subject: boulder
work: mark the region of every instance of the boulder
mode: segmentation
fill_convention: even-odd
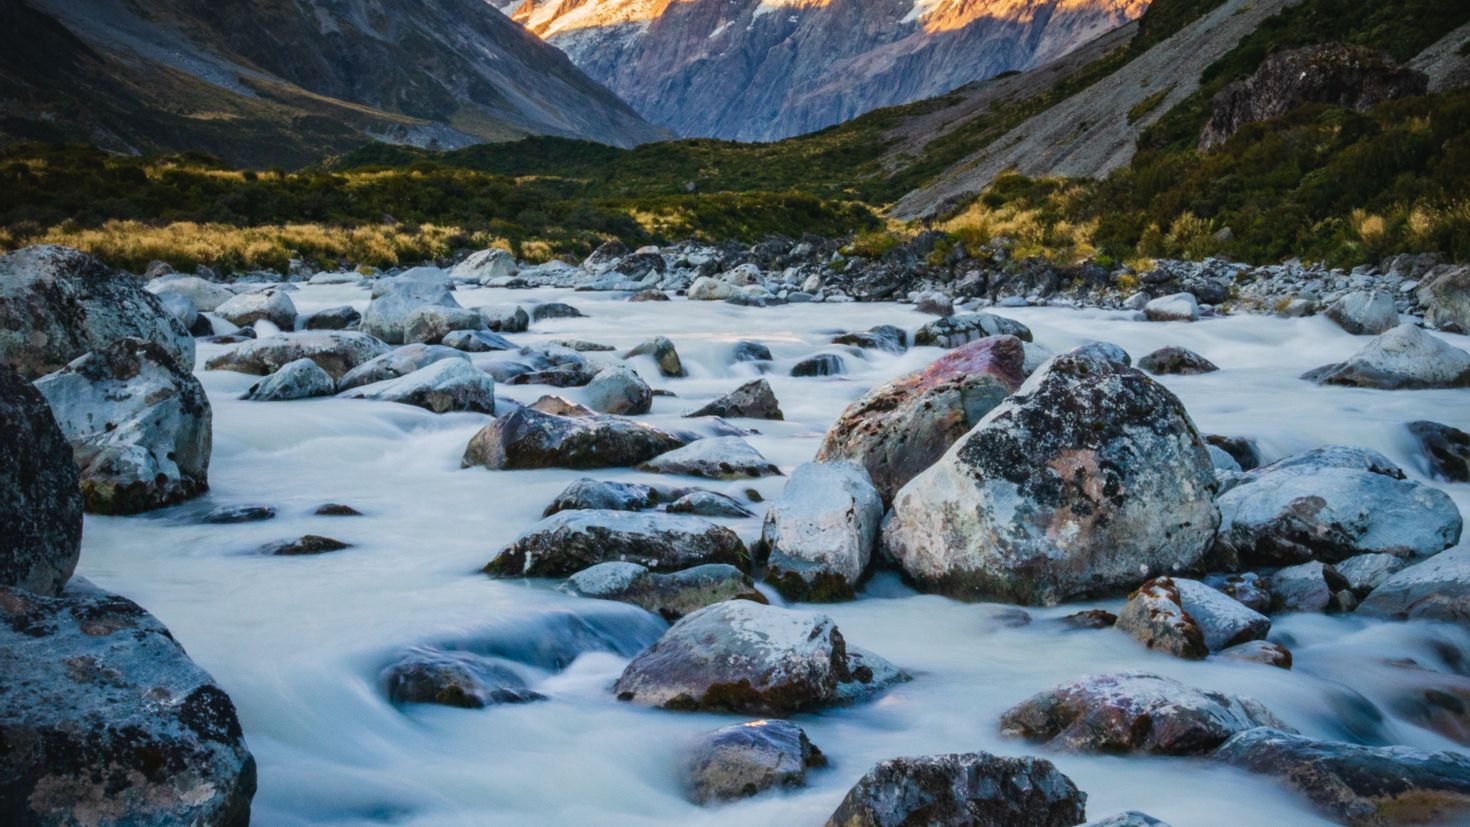
[[[1207,434],[1204,438],[1208,444],[1224,451],[1231,456],[1243,471],[1251,471],[1263,464],[1263,457],[1258,446],[1254,440],[1243,437],[1234,437],[1215,434]]]
[[[1381,291],[1353,291],[1342,296],[1327,308],[1325,315],[1349,333],[1356,335],[1379,335],[1399,325],[1399,317],[1392,294]]]
[[[410,344],[389,350],[384,345],[381,354],[362,362],[341,376],[338,384],[339,390],[343,391],[405,376],[441,360],[454,360],[469,361],[463,352],[446,346],[436,345]]]
[[[207,476],[212,444],[212,410],[202,384],[162,346],[137,339],[127,339],[80,357],[61,370],[41,378],[35,386],[47,400],[81,470],[81,486],[87,510],[107,514],[130,514],[161,507],[197,496],[208,488]]]
[[[582,268],[590,273],[599,274],[612,269],[625,257],[629,256],[631,251],[621,241],[614,239],[602,244],[597,248],[582,262]]]
[[[706,606],[725,601],[740,599],[766,604],[766,599],[754,586],[749,576],[731,564],[706,564],[667,573],[654,572],[637,563],[614,561],[596,564],[573,575],[560,587],[562,591],[582,597],[619,601],[634,604],[671,622]]]
[[[739,341],[732,349],[730,358],[732,363],[747,362],[772,362],[773,356],[768,346],[761,343],[752,341]]]
[[[634,370],[625,366],[616,365],[602,368],[586,386],[584,398],[591,409],[602,413],[634,416],[645,414],[651,410],[653,390]]]
[[[887,759],[878,763],[851,788],[824,827],[922,827],[927,824],[951,827],[1067,827],[1084,822],[1086,795],[1048,760],[1033,757],[1009,758],[981,752]]]
[[[736,291],[732,285],[709,276],[702,276],[695,279],[686,290],[686,295],[690,301],[722,301],[729,298]]]
[[[631,661],[613,688],[618,699],[684,711],[705,710],[779,716],[813,708],[856,701],[906,677],[898,669],[877,656],[849,649],[833,621],[825,615],[784,609],[745,600],[733,600],[707,606],[680,619],[654,643]]]
[[[815,377],[841,375],[847,371],[844,359],[839,354],[823,353],[802,359],[793,366],[790,375],[794,377]]]
[[[832,343],[866,349],[879,350],[891,353],[902,353],[907,350],[907,335],[904,330],[892,325],[880,325],[863,332],[846,333],[833,338]]]
[[[1382,389],[1413,389],[1470,387],[1470,353],[1455,347],[1407,322],[1375,337],[1345,362],[1323,366],[1307,372],[1301,378],[1321,384]]]
[[[348,398],[370,399],[417,406],[437,414],[452,412],[473,412],[493,415],[495,408],[494,383],[490,376],[472,365],[469,361],[460,359],[443,359],[400,377],[346,391],[341,395]]]
[[[693,490],[670,503],[665,509],[670,513],[679,513],[710,517],[744,518],[754,516],[752,512],[730,497],[714,492],[702,490]]]
[[[295,306],[287,292],[276,288],[267,289],[238,294],[218,306],[214,311],[216,315],[240,327],[249,327],[260,321],[267,321],[283,331],[294,330],[297,313]]]
[[[466,352],[485,352],[514,350],[517,346],[499,334],[486,330],[455,330],[444,334],[440,341],[443,346]]]
[[[12,369],[0,363],[0,420],[6,424],[0,430],[0,587],[13,587],[43,595],[57,595],[73,572],[79,558],[82,527],[83,504],[78,471],[72,451],[44,396]]]
[[[1461,265],[1445,267],[1423,279],[1417,289],[1416,298],[1423,309],[1427,323],[1447,332],[1470,333],[1470,266]]]
[[[1170,346],[1153,351],[1140,359],[1138,366],[1147,372],[1158,375],[1195,375],[1218,371],[1218,367],[1207,359],[1194,352],[1181,347]]]
[[[1369,746],[1319,740],[1278,729],[1257,728],[1234,735],[1211,756],[1215,760],[1247,771],[1275,777],[1307,798],[1330,819],[1358,827],[1435,822],[1454,817],[1463,817],[1470,808],[1470,757],[1448,751],[1431,753],[1406,747]]]
[[[183,325],[185,329],[193,331],[198,323],[200,316],[198,309],[193,300],[184,295],[176,293],[157,293],[160,302],[166,311]]]
[[[240,398],[255,401],[284,401],[326,396],[335,393],[335,383],[329,374],[309,358],[301,358],[285,365],[248,389]]]
[[[144,289],[160,297],[169,294],[184,296],[192,301],[199,312],[213,312],[222,304],[234,297],[235,293],[226,286],[195,276],[171,275],[166,277],[152,279],[144,285]]]
[[[208,511],[199,517],[199,523],[210,525],[223,525],[265,521],[274,518],[277,514],[277,510],[274,506],[260,505],[231,505],[217,507]]]
[[[1271,607],[1271,596],[1267,582],[1259,575],[1252,571],[1238,574],[1217,574],[1207,576],[1203,582],[1236,601],[1259,613],[1267,613]]]
[[[1351,557],[1334,565],[1333,568],[1358,598],[1364,597],[1408,565],[1407,561],[1395,555],[1383,553],[1371,553]]]
[[[1440,489],[1403,479],[1403,472],[1381,454],[1365,450],[1329,446],[1295,455],[1245,474],[1238,484],[1217,498],[1222,517],[1216,550],[1247,565],[1283,565],[1318,560],[1334,562],[1363,553],[1389,553],[1403,557],[1425,557],[1458,543],[1463,521],[1452,499]]]
[[[546,302],[532,307],[530,315],[532,323],[551,319],[568,318],[582,318],[586,315],[573,306],[560,302]]]
[[[342,379],[344,388],[356,369],[387,354],[390,349],[380,341],[364,333],[348,331],[278,334],[244,342],[207,362],[206,369],[227,370],[256,375],[268,375],[288,364],[304,358],[314,362],[335,380]]]
[[[543,516],[549,516],[561,511],[584,510],[642,511],[652,509],[660,503],[674,498],[674,492],[643,484],[611,481],[602,481],[584,477],[568,485],[544,510]]]
[[[1117,627],[1154,649],[1185,658],[1197,659],[1237,644],[1264,638],[1272,626],[1267,617],[1206,584],[1182,578],[1160,577],[1146,583],[1133,593],[1118,616]]]
[[[210,676],[192,662],[165,627],[132,601],[74,583],[62,597],[45,597],[11,588],[0,588],[0,724],[0,806],[9,824],[204,825],[246,826],[256,785],[256,764],[247,747],[232,701]]]
[[[345,271],[330,271],[318,272],[312,275],[306,280],[309,285],[360,285],[365,281],[365,277],[357,272]]]
[[[489,248],[473,253],[455,266],[449,272],[450,277],[457,281],[469,283],[486,284],[494,279],[511,277],[519,274],[519,267],[513,255],[503,249]]]
[[[382,280],[375,288],[375,295],[362,315],[360,330],[390,344],[403,344],[409,341],[406,337],[410,314],[417,309],[427,306],[461,309],[452,296],[446,279],[412,277],[412,271],[393,279]]]
[[[1279,644],[1261,640],[1254,640],[1225,648],[1218,653],[1218,657],[1225,660],[1258,663],[1288,670],[1292,668],[1293,656],[1287,648]]]
[[[764,379],[758,379],[743,385],[731,392],[699,408],[686,412],[685,417],[715,416],[720,417],[780,420],[784,418],[777,399],[768,381]]]
[[[1350,610],[1356,606],[1348,582],[1331,567],[1315,561],[1279,569],[1269,577],[1273,611],[1282,612],[1302,611],[1321,612],[1329,609]]]
[[[918,297],[915,303],[915,310],[922,313],[944,317],[948,317],[954,314],[953,299],[945,294],[934,292],[928,292]]]
[[[446,651],[428,647],[415,647],[384,669],[380,677],[390,701],[400,704],[428,703],[463,708],[477,708],[508,703],[520,703],[544,700],[544,696],[529,689],[522,678],[510,669],[491,660],[468,652]]]
[[[1084,353],[1089,354],[1130,366],[1133,364],[1131,357],[1125,349],[1111,342],[1099,341],[1090,341],[1074,348],[1069,352],[1076,353]]]
[[[794,470],[780,496],[769,506],[762,529],[761,552],[766,558],[766,580],[791,600],[851,600],[872,559],[883,512],[882,499],[863,468],[850,462],[806,463]]]
[[[342,305],[314,312],[303,320],[302,327],[306,330],[343,330],[358,324],[361,319],[361,313],[350,305]]]
[[[791,788],[804,786],[807,769],[826,765],[826,758],[799,726],[783,720],[758,720],[724,727],[705,734],[688,750],[680,765],[679,774],[687,798],[697,804],[703,805],[753,796],[775,787]]]
[[[101,350],[129,336],[156,344],[186,370],[193,370],[195,345],[186,327],[165,310],[161,302],[131,275],[110,269],[89,255],[70,248],[46,245],[29,247],[0,256],[0,361],[29,380],[56,371],[87,353]]]
[[[988,414],[937,462],[898,491],[882,534],[886,552],[920,588],[966,599],[993,598],[1048,605],[1073,597],[1134,588],[1151,576],[1192,567],[1208,551],[1219,517],[1212,500],[1215,475],[1202,439],[1177,397],[1139,370],[1087,354],[1061,354]]]
[[[686,445],[687,439],[641,423],[614,417],[572,417],[549,414],[523,407],[501,416],[475,434],[468,445],[463,460],[463,467],[481,466],[493,469],[561,468],[580,469],[632,466]]]
[[[1169,824],[1139,811],[1128,811],[1123,813],[1096,821],[1089,822],[1085,827],[1172,827]]]
[[[570,401],[563,397],[548,394],[542,396],[526,407],[539,412],[560,416],[577,418],[586,417],[596,417],[597,413],[584,406]]]
[[[637,292],[628,298],[628,302],[665,302],[670,301],[669,296],[661,290],[654,288],[650,288]]]
[[[865,467],[885,502],[891,501],[900,488],[940,458],[947,449],[1022,384],[1024,355],[1020,340],[1010,336],[989,337],[958,347],[923,369],[876,387],[848,407],[828,431],[815,457],[820,463],[847,459]]]
[[[970,313],[956,315],[930,322],[921,327],[914,335],[914,345],[955,348],[975,340],[991,336],[1008,335],[1028,342],[1034,340],[1031,331],[1024,325],[1011,319],[987,313]]]
[[[479,310],[487,328],[492,331],[503,333],[511,333],[524,332],[528,329],[530,321],[529,314],[520,306],[508,307],[483,307]]]
[[[667,337],[659,336],[644,342],[627,352],[623,358],[632,358],[645,355],[651,357],[655,362],[661,375],[670,378],[679,378],[687,375],[673,343]]]
[[[505,577],[565,577],[605,561],[629,561],[657,571],[677,570],[713,562],[745,568],[749,554],[736,534],[724,527],[693,516],[601,510],[568,510],[546,517],[508,543],[484,569],[485,573]]]
[[[438,305],[420,305],[408,311],[403,322],[403,343],[439,344],[449,333],[475,331],[484,327],[483,319],[477,311],[466,309],[457,305],[450,306]]]
[[[658,455],[640,464],[639,470],[654,473],[689,475],[723,480],[754,478],[781,474],[780,470],[740,437],[729,436],[700,439],[682,447]]]
[[[1148,320],[1157,322],[1178,321],[1191,322],[1199,319],[1200,312],[1196,297],[1186,291],[1149,300],[1142,310]]]
[[[1427,459],[1429,468],[1433,476],[1451,482],[1470,482],[1470,435],[1463,430],[1439,423],[1422,420],[1408,423],[1406,427],[1417,442]]]
[[[1388,578],[1369,594],[1357,611],[1361,614],[1391,618],[1437,620],[1470,625],[1470,549],[1455,549],[1435,556],[1426,561],[1408,567]]]
[[[307,534],[295,539],[279,541],[266,544],[259,549],[260,553],[271,556],[303,556],[320,554],[343,550],[350,548],[350,544],[327,536]]]
[[[1138,672],[1126,672],[1089,677],[1060,684],[1016,705],[1002,715],[999,726],[1003,734],[1046,743],[1049,747],[1070,752],[1116,754],[1138,753],[1183,756],[1208,754],[1234,734],[1261,726],[1284,727],[1269,710],[1253,699],[1197,689],[1166,677]]]

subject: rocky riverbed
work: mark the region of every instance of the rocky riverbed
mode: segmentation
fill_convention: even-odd
[[[1453,482],[1456,436],[1409,422],[1470,429],[1462,353],[1470,337],[1409,327],[1381,341],[1328,318],[1238,314],[1190,321],[1119,308],[1009,307],[945,322],[909,303],[820,301],[753,307],[721,301],[630,301],[633,291],[491,286],[422,271],[394,284],[331,274],[245,301],[190,283],[196,313],[207,303],[193,374],[209,403],[208,492],[177,502],[176,486],[158,485],[145,513],[103,516],[91,496],[76,574],[149,610],[232,700],[253,762],[258,824],[752,824],[886,823],[882,789],[953,777],[1025,778],[1033,792],[993,803],[995,814],[1073,825],[1136,810],[1178,825],[1392,823],[1403,795],[1452,813],[1470,799],[1470,549],[1459,540],[1470,484]],[[1021,499],[936,546],[924,539],[960,526],[969,469],[990,480],[1014,477]],[[957,445],[929,467],[907,467],[862,440],[917,435]],[[275,326],[328,317],[410,343],[388,345],[355,331],[278,334]],[[1096,570],[1036,568],[1030,549],[1043,542],[1096,561]],[[1304,518],[1273,521],[1272,503],[1293,503],[1293,487],[1326,503]],[[1325,783],[1402,768],[1401,788]],[[1147,373],[1122,366],[1166,347],[1184,348]],[[1055,468],[1076,487],[1038,488],[1029,468]],[[1303,374],[1345,364],[1354,384],[1317,383]],[[720,729],[780,715],[801,728]],[[1117,555],[1148,532],[1149,558]],[[804,465],[818,456],[851,462],[818,472]],[[116,368],[96,382],[127,382]]]

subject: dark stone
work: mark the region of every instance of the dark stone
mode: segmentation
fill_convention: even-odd
[[[268,544],[260,549],[262,553],[279,556],[312,555],[341,550],[349,548],[349,544],[331,538],[318,535],[305,535],[297,539]]]
[[[1046,759],[998,757],[985,752],[888,759],[877,764],[852,787],[824,827],[924,827],[929,824],[950,827],[1068,827],[1084,822],[1086,794]]]
[[[736,344],[732,350],[731,357],[731,362],[764,361],[770,361],[774,358],[769,348],[763,344],[751,341],[741,341]]]
[[[635,465],[687,444],[689,440],[644,424],[614,417],[569,417],[552,415],[523,407],[497,418],[476,434],[467,447],[463,460],[464,467],[481,466],[493,469],[558,468],[584,469]]]
[[[819,354],[799,361],[792,369],[790,375],[794,377],[816,377],[838,375],[846,372],[845,363],[841,356],[836,354]]]
[[[0,586],[12,586],[45,595],[57,595],[73,572],[79,558],[83,507],[79,473],[72,451],[45,398],[31,384],[7,366],[0,364],[0,489]]]
[[[1470,435],[1460,429],[1434,422],[1422,420],[1408,423],[1406,427],[1419,443],[1435,476],[1451,482],[1470,482]]]
[[[532,322],[538,322],[550,319],[565,318],[580,318],[586,316],[581,311],[570,305],[559,302],[549,302],[533,306],[530,314]]]
[[[598,563],[615,560],[637,563],[660,572],[711,563],[724,563],[743,569],[748,566],[748,552],[739,537],[727,528],[693,516],[601,510],[573,510],[556,512],[523,532],[502,549],[484,569],[487,574],[505,577],[566,577]]]
[[[468,652],[449,652],[426,647],[417,647],[383,670],[382,677],[390,700],[395,703],[428,703],[465,708],[476,708],[505,703],[519,703],[544,700],[545,696],[530,690],[515,672],[486,658]]]
[[[338,306],[313,313],[304,320],[303,328],[309,330],[345,330],[361,321],[361,313],[349,305]]]
[[[329,503],[319,506],[313,513],[320,516],[332,516],[336,517],[355,516],[362,516],[362,512],[351,506],[338,503]]]
[[[273,506],[256,505],[220,506],[207,512],[201,516],[199,522],[207,524],[233,524],[268,520],[274,518],[278,510]]]
[[[827,765],[826,758],[800,727],[785,720],[760,720],[724,727],[704,735],[683,760],[680,772],[687,797],[695,803],[701,805],[753,796],[774,787],[792,788],[804,786],[807,769]]]
[[[1138,363],[1139,367],[1153,374],[1160,375],[1195,375],[1218,371],[1218,366],[1198,354],[1181,347],[1171,346],[1159,349],[1141,358]]]

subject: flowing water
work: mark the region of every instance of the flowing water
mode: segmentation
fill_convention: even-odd
[[[1292,672],[1255,664],[1182,661],[1150,652],[1122,633],[1065,631],[1056,619],[1085,605],[1029,610],[1033,622],[1017,626],[1007,608],[915,594],[889,575],[878,575],[856,602],[824,606],[849,641],[887,657],[916,676],[869,704],[796,717],[833,763],[809,776],[809,787],[706,810],[692,806],[679,793],[673,760],[693,736],[741,717],[652,710],[618,702],[608,690],[629,658],[665,625],[631,606],[567,597],[548,584],[492,580],[477,572],[505,542],[536,521],[547,502],[576,477],[670,482],[624,468],[592,472],[461,470],[462,449],[486,418],[355,399],[253,404],[235,398],[256,379],[232,373],[200,371],[214,409],[214,452],[207,498],[142,517],[88,517],[79,573],[150,608],[234,699],[260,772],[254,812],[258,824],[567,825],[820,825],[856,779],[883,757],[980,749],[1019,756],[1036,750],[997,735],[996,720],[1010,705],[1057,682],[1099,672],[1144,668],[1199,686],[1255,696],[1308,735],[1436,749],[1467,749],[1395,713],[1404,697],[1429,683],[1470,695],[1470,633],[1457,627],[1311,615],[1278,616],[1271,638],[1290,644],[1297,661]],[[1170,343],[1192,348],[1224,368],[1203,377],[1163,377],[1205,432],[1255,437],[1269,459],[1330,442],[1381,450],[1421,481],[1427,474],[1401,423],[1427,418],[1470,430],[1470,392],[1384,392],[1316,387],[1295,378],[1305,369],[1345,358],[1364,342],[1322,319],[1235,317],[1188,324],[1141,323],[1114,312],[1029,308],[999,311],[1031,326],[1038,342],[1058,351],[1095,338],[1119,343],[1136,357]],[[748,441],[786,471],[812,457],[828,424],[870,386],[928,363],[940,350],[847,357],[849,374],[820,380],[787,377],[793,362],[824,348],[834,332],[891,323],[913,330],[927,319],[905,306],[889,304],[795,305],[758,309],[715,303],[627,303],[610,294],[475,289],[456,293],[463,306],[550,300],[574,302],[589,317],[546,321],[510,338],[525,343],[577,337],[626,349],[655,334],[671,337],[692,376],[661,380],[651,361],[633,360],[640,373],[679,398],[656,398],[649,423],[688,428],[679,414],[757,375],[749,364],[728,365],[730,345],[744,338],[766,343],[777,359],[770,379],[786,414],[785,422],[759,422]],[[1138,808],[1178,826],[1327,823],[1271,780],[1189,759],[1052,755],[1087,795],[1090,818]],[[508,659],[549,701],[476,710],[388,704],[377,675],[396,652],[421,642],[466,645]],[[262,543],[320,533],[353,543],[350,550],[302,559],[258,554]],[[269,504],[281,512],[273,521],[225,526],[198,524],[199,511],[231,504]],[[359,288],[310,286],[293,295],[302,313],[368,298]],[[548,391],[579,399],[579,390],[500,386],[501,396],[528,402]],[[739,497],[749,486],[772,498],[783,479],[707,485]],[[323,502],[348,503],[366,514],[355,519],[312,515]],[[1445,485],[1463,512],[1470,515],[1470,485]],[[758,536],[759,520],[730,522],[748,542]],[[1433,674],[1393,665],[1409,657]],[[223,348],[203,344],[199,364]]]

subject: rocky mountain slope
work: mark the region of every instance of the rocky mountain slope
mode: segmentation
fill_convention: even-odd
[[[0,136],[43,140],[82,140],[122,152],[203,149],[245,165],[302,164],[373,139],[443,149],[537,134],[587,138],[626,146],[664,135],[565,58],[478,0],[404,1],[387,8],[372,0],[265,0],[244,4],[172,0],[0,0]]]
[[[620,95],[645,117],[682,135],[766,141],[823,128],[875,109],[942,94],[968,82],[1041,65],[1141,15],[1149,0],[712,0],[509,0],[501,8],[536,34],[566,52],[577,65]]]

